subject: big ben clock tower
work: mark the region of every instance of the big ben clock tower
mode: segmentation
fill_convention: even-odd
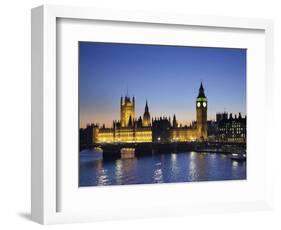
[[[196,106],[197,124],[197,130],[198,138],[206,140],[207,138],[207,99],[205,95],[203,86],[201,81],[200,89],[199,87],[199,93],[196,100]]]

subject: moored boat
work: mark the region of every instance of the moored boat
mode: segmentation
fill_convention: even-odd
[[[233,153],[230,155],[230,159],[232,160],[239,161],[239,162],[246,161],[246,154],[244,153]]]

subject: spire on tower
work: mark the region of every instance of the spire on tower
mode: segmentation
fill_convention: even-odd
[[[146,99],[145,112],[146,113],[150,112],[149,111],[147,100]]]
[[[200,85],[198,97],[199,98],[201,97],[206,98],[204,91],[204,86],[203,88],[202,80]]]
[[[173,120],[173,126],[175,129],[178,125],[175,114],[174,113]]]
[[[130,115],[128,123],[128,127],[132,127],[133,125],[133,123],[131,115]]]
[[[143,117],[143,126],[144,126],[146,127],[151,125],[151,122],[149,110],[147,101],[146,99],[145,110]]]

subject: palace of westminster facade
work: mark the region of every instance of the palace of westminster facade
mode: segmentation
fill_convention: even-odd
[[[174,114],[172,121],[169,117],[151,118],[147,102],[146,102],[144,114],[137,119],[135,119],[135,98],[126,96],[120,100],[120,120],[113,121],[112,127],[108,128],[94,124],[89,125],[84,129],[80,129],[80,146],[89,145],[96,143],[123,143],[134,142],[138,143],[143,142],[180,142],[202,140],[229,142],[246,142],[246,131],[247,127],[246,122],[246,116],[242,117],[241,113],[234,115],[226,113],[217,113],[216,120],[214,121],[207,121],[207,115],[208,101],[205,95],[203,85],[201,83],[196,101],[196,121],[192,122],[192,124],[188,126],[179,125]]]
[[[205,95],[202,82],[199,89],[199,93],[196,99],[196,122],[192,125],[183,127],[178,125],[175,115],[172,122],[170,118],[163,117],[151,119],[147,102],[145,106],[144,114],[137,119],[135,117],[135,97],[130,98],[129,96],[121,97],[120,104],[120,120],[114,120],[113,123],[112,128],[106,128],[103,124],[102,128],[97,124],[91,125],[92,133],[92,143],[110,143],[143,142],[176,141],[180,142],[184,141],[205,140],[207,139],[207,98]]]

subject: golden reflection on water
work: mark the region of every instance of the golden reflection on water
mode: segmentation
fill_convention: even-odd
[[[137,166],[137,158],[132,158],[134,159],[120,159],[116,161],[115,168],[115,174],[116,184],[125,184],[128,180],[132,180],[135,175],[135,173]]]
[[[230,160],[228,156],[209,153],[193,152],[181,155],[174,153],[167,155],[161,154],[150,159],[146,158],[138,159],[139,158],[127,159],[121,159],[111,162],[103,162],[103,160],[95,160],[95,182],[97,186],[112,184],[130,184],[144,180],[150,180],[150,183],[161,183],[173,181],[194,181],[211,180],[208,178],[224,177],[223,173],[226,167],[229,166],[231,178],[238,178],[240,174],[241,168],[247,164],[234,161],[228,161]],[[228,163],[223,167],[217,163],[223,162],[221,160]],[[141,169],[137,167],[143,167]],[[138,161],[140,165],[138,166]]]

